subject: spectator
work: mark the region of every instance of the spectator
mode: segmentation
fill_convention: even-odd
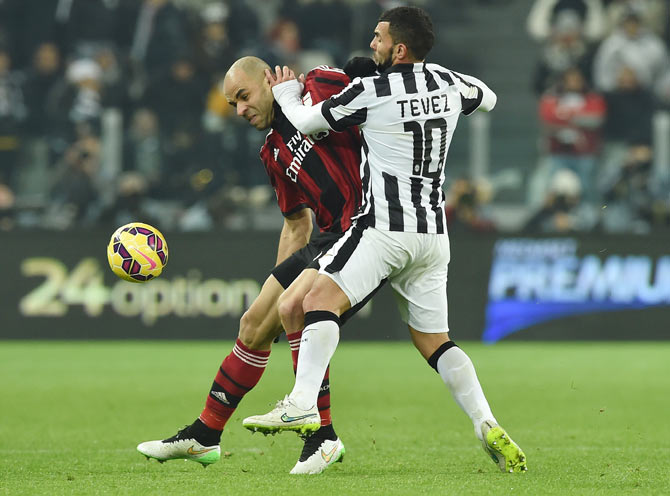
[[[578,18],[582,29],[582,36],[589,41],[598,41],[605,35],[606,21],[601,0],[535,0],[527,19],[527,29],[531,37],[538,42],[543,42],[550,37],[560,16],[568,12]]]
[[[0,46],[7,47],[12,50],[15,58],[18,54],[19,36],[21,27],[17,21],[21,17],[20,0],[0,0]]]
[[[658,79],[655,89],[655,94],[659,103],[666,109],[670,109],[670,68]]]
[[[132,0],[59,0],[55,15],[59,28],[64,51],[67,54],[76,54],[90,56],[90,53],[80,53],[82,46],[102,44],[116,46],[127,45],[128,41],[127,25],[132,23],[134,16],[130,8]]]
[[[25,96],[28,110],[28,114],[25,127],[25,146],[22,155],[22,164],[16,187],[16,194],[23,199],[30,197],[33,202],[46,202],[48,195],[50,166],[56,161],[58,153],[53,153],[59,144],[57,140],[59,135],[58,120],[53,119],[47,107],[50,97],[63,78],[60,50],[54,42],[44,42],[38,46],[33,57],[32,66],[28,69],[25,90]]]
[[[607,92],[611,91],[616,87],[617,79],[623,67],[627,67],[631,69],[642,87],[646,89],[652,88],[657,82],[660,77],[670,65],[667,50],[662,40],[645,26],[639,12],[633,8],[626,10],[619,28],[603,41],[596,54],[594,62],[594,81],[597,89]]]
[[[58,164],[51,193],[52,197],[52,203],[45,219],[47,226],[64,229],[72,227],[77,223],[94,221],[97,217],[99,190],[96,184],[100,165],[100,142],[98,138],[82,131],[80,138],[67,149],[60,163]]]
[[[21,150],[23,127],[28,114],[24,101],[24,76],[20,72],[11,70],[12,61],[9,51],[0,47],[0,183],[13,188]]]
[[[160,182],[164,158],[157,116],[150,109],[140,108],[134,114],[129,128],[124,140],[123,167],[124,171],[138,175],[146,186],[141,190],[149,190]]]
[[[226,19],[231,21],[227,23],[231,45],[243,49],[248,49],[256,46],[261,38],[260,22],[255,10],[250,5],[257,2],[248,2],[244,0],[227,0],[222,2],[228,13]],[[260,8],[267,9],[269,1],[265,1]]]
[[[632,145],[627,148],[625,157],[617,174],[607,186],[604,196],[606,207],[602,212],[602,228],[609,232],[633,232],[639,234],[645,234],[650,231],[655,220],[659,196],[655,193],[652,179],[652,148],[647,145]]]
[[[262,57],[272,68],[276,65],[287,65],[296,71],[301,50],[301,40],[299,28],[296,22],[288,19],[280,18],[271,28],[268,35],[269,41],[267,48],[270,51]]]
[[[559,13],[552,29],[552,35],[543,48],[541,58],[535,73],[533,86],[536,94],[540,95],[559,82],[560,78],[565,71],[573,67],[578,67],[589,82],[593,55],[593,51],[581,34],[581,24],[577,14],[568,10]]]
[[[477,183],[466,179],[458,179],[452,183],[447,196],[447,203],[445,208],[448,227],[450,232],[491,232],[496,230],[495,224],[483,215],[482,210],[485,204],[489,202],[491,197],[491,189],[488,184],[481,181]]]
[[[152,110],[157,115],[161,131],[170,140],[176,132],[196,133],[199,128],[203,113],[207,89],[207,85],[200,77],[190,59],[185,56],[180,56],[172,65],[168,77],[155,82],[147,88],[144,100],[146,107]]]
[[[189,178],[195,171],[200,170],[207,159],[201,145],[203,134],[201,123],[203,116],[207,87],[196,72],[192,62],[187,57],[181,57],[173,63],[168,78],[154,83],[147,88],[144,102],[145,106],[153,111],[158,117],[159,128],[164,144],[165,155],[164,174],[160,184],[160,191],[163,198],[173,195],[177,198],[184,199],[191,196],[191,190],[183,187],[189,183]]]
[[[542,207],[529,218],[523,229],[528,232],[559,233],[565,233],[590,230],[597,224],[593,209],[582,204],[581,197],[581,186],[579,178],[575,173],[567,169],[561,169],[554,174],[551,184]]]
[[[153,217],[151,209],[146,206],[148,202],[147,198],[149,186],[145,178],[140,174],[133,172],[124,172],[119,176],[116,187],[115,202],[103,211],[100,220],[113,226],[123,225],[141,218],[144,222],[155,225],[157,223],[162,225],[170,223],[165,214],[161,219]]]
[[[625,66],[620,69],[614,90],[605,94],[608,110],[604,128],[604,140],[605,144],[602,156],[602,169],[600,175],[600,189],[604,191],[610,188],[621,174],[621,169],[629,154],[630,146],[650,146],[652,137],[652,118],[654,110],[654,101],[651,91],[641,86],[633,70]]]
[[[184,18],[181,12],[168,0],[145,0],[140,4],[130,49],[130,57],[134,65],[139,86],[143,88],[145,84],[153,84],[166,76],[170,72],[170,68],[177,57],[184,52],[185,47],[189,46]],[[135,91],[141,95],[141,91]]]
[[[90,59],[77,59],[70,63],[66,70],[65,79],[60,81],[51,93],[48,104],[49,115],[58,128],[59,139],[63,142],[56,151],[63,151],[76,140],[76,128],[80,124],[90,128],[94,134],[99,135],[103,100],[101,79],[102,73],[100,66],[94,61]]]
[[[14,213],[15,199],[12,190],[5,184],[0,181],[0,231],[7,231],[12,229],[15,224],[15,211]]]
[[[617,75],[616,84],[612,91],[605,93],[608,111],[604,131],[604,137],[607,144],[614,144],[619,143],[627,145],[636,144],[651,144],[652,129],[651,125],[654,109],[654,104],[652,92],[641,85],[636,73],[632,68],[622,65]]]
[[[213,84],[208,93],[206,103],[205,114],[203,120],[203,125],[206,131],[212,134],[220,134],[226,127],[228,119],[235,114],[235,108],[230,105],[225,97],[222,89],[223,85],[223,79],[220,79]]]
[[[545,149],[551,163],[550,177],[562,169],[569,169],[579,176],[581,195],[586,201],[596,201],[596,189],[594,183],[594,175],[601,143],[601,130],[606,112],[605,101],[601,95],[590,90],[582,73],[576,67],[566,71],[554,90],[543,95],[539,104],[539,113],[546,139]]]
[[[46,41],[55,41],[60,46],[60,33],[56,19],[56,11],[60,0],[5,0],[1,3],[6,4],[7,11],[0,10],[0,26],[6,22],[11,32],[12,36],[10,47],[12,51],[16,67],[23,69],[29,65],[37,47]]]
[[[666,0],[612,0],[606,8],[606,14],[608,34],[614,31],[621,23],[626,14],[630,10],[636,10],[640,14],[643,24],[650,27],[651,30],[660,37],[667,35],[667,21],[670,14]]]
[[[62,69],[60,52],[57,45],[52,42],[44,42],[38,46],[33,57],[33,61],[27,75],[25,95],[28,108],[28,117],[26,125],[26,130],[30,136],[38,137],[50,134],[51,128],[46,110],[48,97],[51,90],[62,77]]]
[[[229,9],[222,3],[210,3],[201,12],[201,23],[196,37],[195,56],[196,65],[199,71],[207,76],[210,82],[221,79],[236,57],[235,49],[229,37],[228,20]]]
[[[335,64],[341,67],[345,64],[351,51],[351,28],[353,15],[350,6],[342,0],[300,0],[288,4],[288,8],[284,9],[283,16],[296,22],[303,41],[303,48],[309,50],[318,50],[326,53],[333,59]],[[338,26],[338,29],[323,29],[323,26]]]

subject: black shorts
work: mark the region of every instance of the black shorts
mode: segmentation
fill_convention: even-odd
[[[271,273],[286,290],[294,280],[297,279],[302,271],[309,268],[319,269],[319,258],[329,250],[343,235],[343,233],[319,233],[312,237],[308,244],[294,253],[272,270]],[[374,290],[359,303],[341,315],[340,317],[341,325],[362,308],[386,282],[385,278]]]
[[[300,274],[304,270],[308,268],[319,269],[318,258],[324,254],[342,237],[343,233],[330,233],[326,232],[317,234],[312,237],[307,245],[294,253],[273,269],[271,273],[286,290],[290,285]]]

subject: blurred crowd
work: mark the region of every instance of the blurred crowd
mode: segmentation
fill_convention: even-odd
[[[222,77],[234,59],[249,54],[305,72],[319,64],[341,66],[353,55],[367,54],[371,29],[382,11],[406,2],[387,0],[0,0],[0,230],[37,227],[57,229],[104,224],[112,226],[139,219],[170,229],[196,230],[228,225],[241,208],[260,208],[273,202],[273,194],[257,155],[265,136],[237,118],[222,93]],[[641,232],[670,221],[669,185],[653,177],[652,117],[659,108],[670,107],[669,16],[667,0],[535,0],[528,17],[528,32],[543,49],[531,87],[537,96],[543,136],[537,211],[527,217],[528,230],[561,231],[598,229]],[[492,194],[485,181],[449,180],[447,213],[453,229],[488,231],[497,229],[485,213]],[[454,13],[465,0],[427,0],[410,2],[424,7],[439,22],[448,22],[443,6],[450,4]]]
[[[542,159],[537,173],[536,202],[540,204],[525,226],[529,230],[552,232],[599,230],[610,232],[648,233],[654,228],[670,228],[670,186],[668,175],[670,164],[654,168],[653,118],[659,111],[670,109],[670,4],[665,0],[535,0],[527,20],[528,33],[542,48],[532,83],[538,102],[538,114],[542,131],[541,150]],[[670,129],[666,129],[665,146],[670,146]]]
[[[274,196],[257,155],[265,136],[235,117],[222,92],[222,78],[233,61],[243,55],[256,54],[271,64],[288,64],[302,73],[320,64],[342,66],[354,50],[368,45],[371,27],[382,11],[399,2],[352,0],[116,0],[0,0],[0,230],[16,226],[64,229],[77,225],[114,224],[140,219],[174,229],[204,229],[224,224],[237,209],[266,205]]]

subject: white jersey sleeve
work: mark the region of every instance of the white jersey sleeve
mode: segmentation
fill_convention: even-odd
[[[291,123],[300,131],[305,134],[310,134],[328,129],[336,131],[342,131],[346,128],[364,124],[367,118],[368,107],[379,103],[374,91],[365,91],[366,87],[364,81],[360,78],[356,78],[338,94],[314,106],[305,106],[301,100],[299,83],[295,80],[287,81],[272,88],[276,100]],[[368,79],[367,85],[372,85],[372,79]]]
[[[452,71],[456,78],[456,83],[461,94],[462,106],[462,114],[469,115],[478,109],[486,111],[492,111],[497,102],[497,96],[487,85],[480,80],[472,76],[467,75]]]
[[[329,129],[328,123],[322,114],[321,109],[323,101],[314,106],[308,105],[304,105],[302,99],[302,85],[296,80],[290,80],[273,87],[272,89],[275,99],[282,109],[285,115],[297,130],[306,135],[314,134]]]
[[[363,79],[359,78],[355,78],[343,91],[336,95],[325,101],[321,109],[322,114],[328,123],[331,129],[338,131],[342,131],[348,127],[365,125],[368,115],[368,107],[378,103],[378,99],[373,91],[366,91],[366,84],[371,86],[373,79],[369,78]]]

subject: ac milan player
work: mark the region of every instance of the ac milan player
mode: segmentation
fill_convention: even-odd
[[[282,323],[290,344],[295,371],[303,323],[302,301],[317,275],[318,257],[334,244],[351,225],[351,219],[360,205],[362,187],[359,173],[360,155],[360,136],[355,128],[344,132],[307,136],[297,131],[276,104],[264,71],[270,67],[257,57],[243,57],[233,64],[224,78],[224,92],[229,103],[235,107],[238,114],[259,130],[271,129],[261,150],[260,156],[277,195],[279,206],[285,218],[280,237],[275,268],[265,282],[259,295],[241,319],[238,338],[231,352],[222,362],[208,395],[204,409],[196,421],[168,439],[141,443],[137,448],[145,456],[159,460],[186,459],[208,465],[220,460],[220,439],[225,425],[242,399],[260,380],[268,361],[273,340],[282,332]],[[325,371],[317,405],[322,428],[306,439],[302,453],[291,474],[319,474],[333,463],[341,460],[345,450],[331,425],[329,371]],[[341,91],[349,82],[349,78],[342,70],[321,66],[309,72],[304,82],[303,98],[306,104],[318,103]],[[312,225],[312,212],[321,231],[310,239]],[[366,302],[362,302],[347,315],[352,315]]]

